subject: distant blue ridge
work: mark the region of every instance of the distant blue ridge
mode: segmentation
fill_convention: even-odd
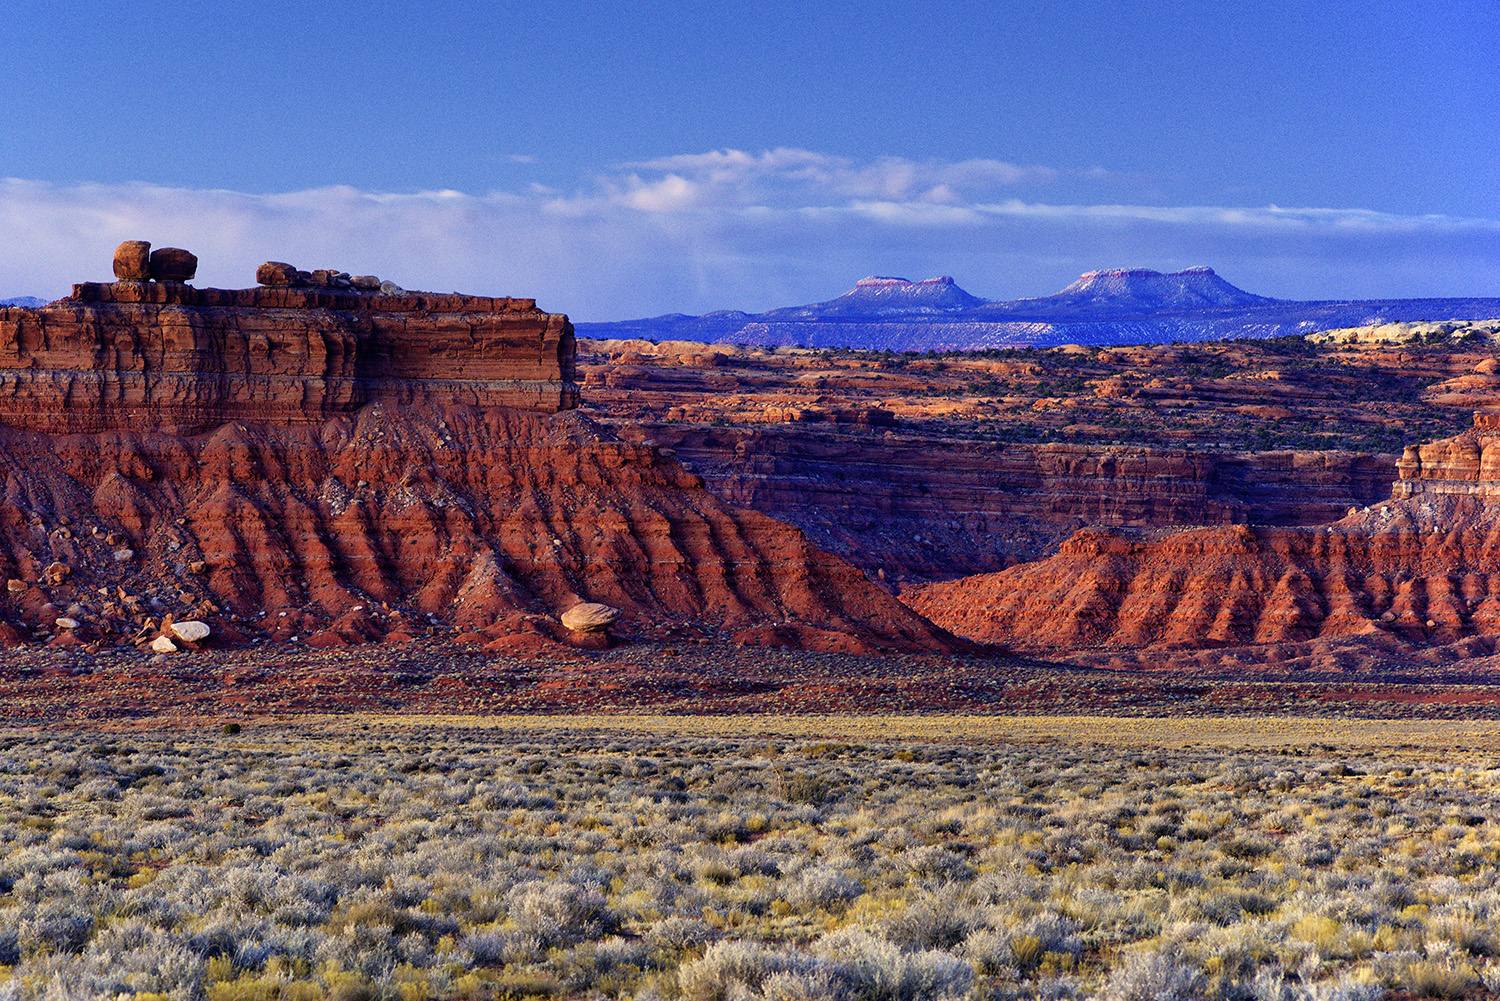
[[[946,277],[914,282],[899,278],[869,277],[835,300],[753,314],[724,310],[694,317],[678,313],[647,319],[574,325],[578,336],[602,339],[678,340],[824,348],[848,347],[881,350],[974,350],[1007,346],[1096,345],[1279,337],[1335,328],[1418,320],[1471,320],[1500,318],[1500,298],[1469,298],[1314,301],[1277,300],[1240,290],[1205,266],[1167,274],[1145,269],[1118,269],[1086,273],[1067,288],[1050,296],[995,302],[970,295]]]

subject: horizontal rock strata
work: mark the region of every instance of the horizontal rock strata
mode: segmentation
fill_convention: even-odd
[[[75,284],[72,296],[40,308],[0,308],[0,424],[53,433],[145,428],[191,432],[236,419],[286,425],[317,424],[375,401],[408,404],[443,402],[555,412],[577,405],[572,327],[565,316],[537,311],[534,300],[420,293],[388,295],[320,288],[268,287],[241,290],[197,289],[181,283],[124,282]]]
[[[1393,497],[1402,498],[1449,495],[1500,498],[1500,413],[1475,413],[1473,428],[1461,435],[1431,443],[1408,447],[1398,464],[1400,479],[1394,484]]]
[[[1086,524],[1152,528],[1253,523],[1288,525],[1327,523],[1344,515],[1351,506],[1365,506],[1389,497],[1396,456],[1338,452],[1221,452],[1134,446],[1004,443],[898,434],[879,437],[827,434],[786,427],[738,428],[659,423],[640,428],[621,426],[622,435],[645,436],[673,452],[725,499],[798,525],[822,546],[894,581],[918,583],[995,570],[1050,552],[1073,531]]]
[[[910,606],[961,636],[1035,650],[1239,647],[1329,640],[1383,633],[1424,646],[1500,636],[1500,415],[1479,413],[1472,429],[1454,437],[1406,449],[1391,501],[1353,511],[1329,526],[1298,529],[1240,526],[1180,533],[1153,539],[1093,528],[1076,533],[1054,557],[1001,572],[931,585],[905,596]]]

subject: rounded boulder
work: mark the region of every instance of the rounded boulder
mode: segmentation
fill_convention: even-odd
[[[145,281],[151,278],[151,245],[149,241],[129,240],[121,243],[115,251],[113,261],[113,273],[119,281]]]
[[[603,632],[619,619],[621,613],[618,609],[599,603],[580,603],[562,614],[561,621],[565,627],[576,632],[590,633]]]
[[[259,284],[267,286],[290,286],[298,283],[298,272],[295,266],[286,262],[268,261],[257,267],[256,279]]]
[[[191,643],[197,643],[207,638],[211,633],[211,628],[207,623],[197,620],[187,620],[179,622],[174,622],[171,626],[172,633],[179,639]]]
[[[167,247],[150,252],[150,277],[159,282],[189,282],[195,277],[198,261],[197,257],[186,250]]]

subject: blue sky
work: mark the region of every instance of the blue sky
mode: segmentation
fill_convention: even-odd
[[[0,72],[0,295],[63,296],[72,281],[108,279],[113,245],[133,237],[198,253],[200,285],[243,287],[266,258],[384,276],[408,287],[536,297],[542,306],[586,321],[725,308],[756,310],[835,297],[866,274],[951,275],[974,294],[999,299],[1052,293],[1088,269],[1134,266],[1171,270],[1206,263],[1246,290],[1291,299],[1500,294],[1500,29],[1489,2],[1023,3],[613,3],[249,4],[227,11],[199,2],[57,2],[8,15]]]

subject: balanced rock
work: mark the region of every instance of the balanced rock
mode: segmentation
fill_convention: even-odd
[[[150,277],[159,282],[189,282],[195,277],[198,261],[197,257],[188,251],[178,248],[160,248],[150,253]]]
[[[268,261],[257,267],[256,280],[260,285],[271,286],[291,286],[298,283],[298,272],[296,267],[289,263],[274,261]]]
[[[580,603],[561,615],[561,622],[567,628],[576,632],[594,633],[606,631],[620,616],[620,610],[600,603]]]
[[[120,244],[115,251],[113,262],[113,272],[117,279],[125,281],[145,281],[151,278],[150,257],[150,241],[128,240]]]

